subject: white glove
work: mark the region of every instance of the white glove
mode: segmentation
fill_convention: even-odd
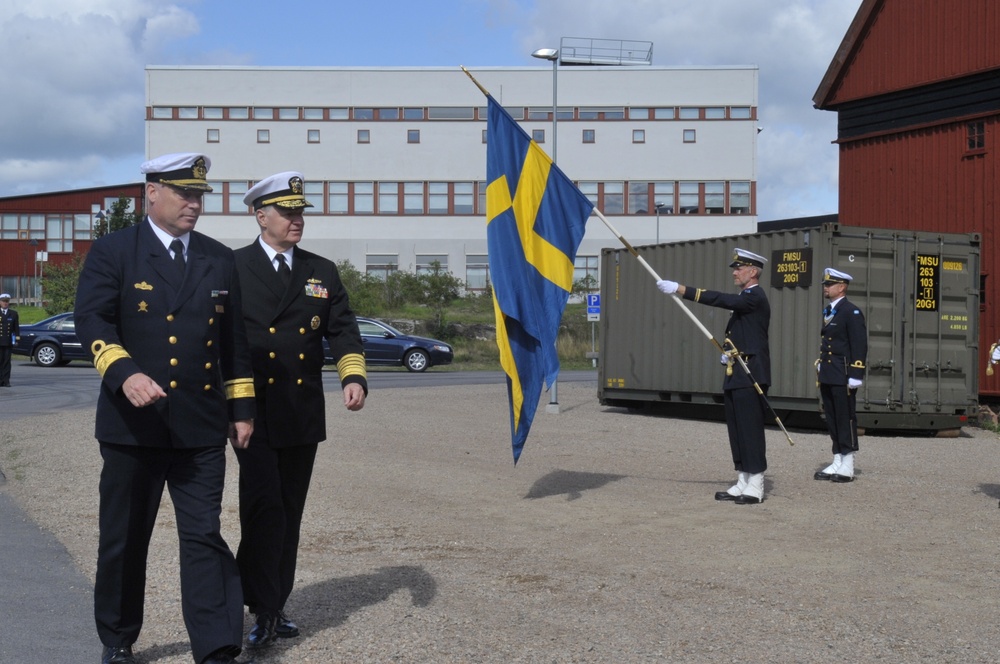
[[[678,291],[679,285],[677,282],[666,280],[662,280],[657,282],[657,286],[660,291],[666,294],[673,294]]]
[[[991,360],[994,364],[1000,361],[1000,345],[998,345],[993,351],[991,355]]]
[[[862,380],[853,378],[848,378],[848,387],[851,389],[855,389],[859,388],[862,384]]]
[[[724,365],[728,364],[729,358],[728,354],[722,353],[720,359],[720,363]]]

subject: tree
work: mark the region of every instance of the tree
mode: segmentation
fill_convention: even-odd
[[[70,261],[60,265],[49,267],[41,281],[45,309],[48,314],[53,315],[72,310],[74,306],[79,278],[85,258],[85,254],[74,254]],[[137,206],[134,211],[128,211],[133,202],[132,198],[122,194],[111,206],[109,214],[99,215],[93,231],[94,240],[115,231],[140,223],[144,217],[141,207]]]

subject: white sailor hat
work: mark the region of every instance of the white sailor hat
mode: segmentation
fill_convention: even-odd
[[[7,300],[11,299],[11,295],[8,293],[0,293],[0,300]]]
[[[303,197],[303,177],[301,173],[289,171],[275,174],[260,181],[248,191],[243,200],[246,205],[251,206],[256,211],[268,205],[276,205],[283,208],[299,209],[314,206]]]
[[[140,172],[146,174],[146,182],[157,182],[179,188],[209,192],[214,190],[207,184],[206,177],[212,161],[206,156],[198,153],[172,153],[157,157],[143,163],[140,167]]]
[[[842,283],[846,284],[853,280],[853,276],[829,267],[824,270],[823,277],[823,284],[829,284]]]
[[[752,266],[762,268],[767,259],[757,254],[740,248],[735,248],[732,261],[728,267],[735,268],[741,266]]]

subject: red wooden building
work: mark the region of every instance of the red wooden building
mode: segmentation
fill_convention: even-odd
[[[816,108],[838,113],[839,175],[839,221],[844,225],[980,234],[982,242],[980,304],[980,395],[1000,396],[1000,373],[987,377],[985,370],[990,345],[1000,338],[1000,235],[997,201],[1000,186],[1000,4],[997,0],[864,0],[813,99]]]
[[[145,189],[142,182],[128,184],[0,198],[0,292],[10,293],[16,303],[35,303],[40,293],[36,283],[47,267],[69,261],[74,254],[86,253],[91,245],[93,229],[99,215],[106,213],[114,202],[122,195],[132,198],[135,203],[140,202]]]

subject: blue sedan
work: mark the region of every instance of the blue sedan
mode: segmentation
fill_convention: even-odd
[[[412,372],[424,372],[428,367],[450,364],[454,357],[453,348],[445,342],[433,339],[408,335],[381,321],[363,317],[357,317],[364,349],[367,366],[403,366]],[[331,364],[335,361],[330,355],[329,348],[324,338],[323,344],[327,363]]]
[[[50,367],[67,364],[70,360],[91,360],[90,354],[84,350],[76,334],[73,313],[69,312],[56,315],[34,324],[20,326],[20,336],[13,350],[15,354],[31,357],[39,366]]]

